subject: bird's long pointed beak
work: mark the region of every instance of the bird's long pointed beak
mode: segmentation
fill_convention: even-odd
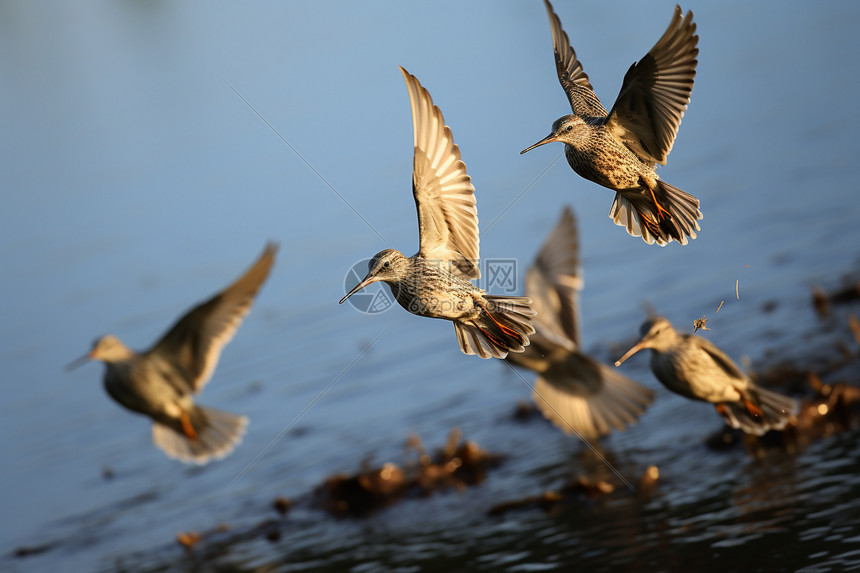
[[[632,347],[621,357],[613,364],[618,367],[629,358],[636,353],[642,349],[646,348],[646,343],[647,341],[643,339],[638,342]]]
[[[67,372],[71,372],[72,371],[93,359],[94,359],[92,352],[89,352],[74,360],[65,366],[64,370]]]
[[[557,135],[554,133],[552,133],[547,136],[541,140],[534,144],[521,151],[520,154],[523,154],[533,149],[543,145],[549,143],[557,141]]]
[[[340,304],[344,303],[348,298],[360,290],[371,284],[380,280],[378,277],[367,276],[361,281],[340,300],[339,303]]]

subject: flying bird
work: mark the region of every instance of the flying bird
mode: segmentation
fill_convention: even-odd
[[[375,282],[382,281],[388,284],[394,297],[403,308],[416,315],[453,321],[460,349],[467,354],[476,354],[482,358],[503,358],[510,352],[521,352],[529,343],[528,335],[534,332],[531,322],[534,311],[528,298],[489,295],[470,281],[480,278],[478,221],[474,188],[451,132],[429,93],[416,78],[400,67],[407,84],[412,110],[414,155],[412,188],[418,216],[419,251],[409,258],[395,249],[384,249],[370,260],[368,274],[341,299],[341,304],[356,292]]]
[[[154,443],[170,457],[200,465],[228,455],[241,440],[248,422],[246,417],[195,404],[193,396],[201,391],[213,374],[223,347],[231,340],[274,264],[277,246],[269,243],[252,267],[233,283],[208,300],[196,306],[179,319],[150,349],[139,353],[130,349],[114,335],[107,335],[95,341],[90,352],[67,366],[68,371],[90,360],[97,360],[106,364],[103,381],[107,394],[126,409],[153,419],[152,436]]]
[[[558,78],[569,100],[573,113],[555,120],[549,135],[521,152],[523,153],[550,142],[563,142],[568,164],[579,176],[617,192],[609,214],[617,225],[625,227],[631,236],[640,236],[647,244],[665,245],[674,240],[685,246],[701,230],[697,220],[703,219],[697,198],[661,180],[655,169],[655,164],[665,165],[689,102],[694,80],[698,54],[696,28],[691,11],[684,15],[678,5],[666,31],[650,51],[626,72],[619,95],[608,113],[595,94],[588,77],[548,0],[544,0],[550,21]]]
[[[532,299],[537,314],[532,321],[536,331],[530,338],[531,343],[523,353],[507,355],[509,363],[537,372],[532,398],[544,416],[567,434],[575,433],[585,439],[594,439],[616,430],[621,431],[638,419],[653,400],[653,392],[621,374],[616,370],[591,358],[581,351],[579,304],[579,293],[583,286],[576,221],[571,209],[566,207],[556,225],[548,235],[525,279],[525,295]]]
[[[781,430],[790,422],[798,407],[794,399],[758,386],[745,375],[726,354],[707,339],[693,334],[678,334],[666,318],[658,317],[647,320],[641,327],[641,339],[615,363],[616,367],[640,350],[647,348],[652,350],[650,366],[655,376],[667,389],[690,399],[712,403],[728,425],[754,435],[762,435],[770,429]]]

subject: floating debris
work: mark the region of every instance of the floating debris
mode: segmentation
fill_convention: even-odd
[[[573,498],[584,497],[591,499],[598,499],[615,492],[615,486],[603,480],[592,480],[585,476],[579,476],[563,486],[559,491],[549,490],[540,494],[498,504],[488,509],[488,514],[492,516],[501,515],[512,510],[537,508],[547,512],[557,511],[563,504]]]
[[[830,298],[832,302],[837,304],[851,302],[860,300],[860,280],[855,283],[844,287],[830,295]]]
[[[280,496],[275,498],[272,504],[273,508],[281,515],[286,515],[292,506],[292,501],[288,498]]]
[[[719,306],[716,311],[716,313],[718,313],[722,307],[724,303],[724,300],[722,300]]]
[[[340,474],[328,477],[320,489],[323,499],[322,508],[335,515],[344,515],[363,516],[388,505],[395,503],[407,485],[403,471],[396,464],[387,463],[380,468],[368,470],[352,476]]]
[[[701,329],[705,331],[711,331],[707,326],[707,319],[705,315],[704,315],[699,319],[694,320],[694,333]]]
[[[562,489],[562,493],[571,494],[582,494],[589,498],[599,498],[612,493],[615,489],[613,485],[603,480],[592,481],[585,476],[580,476],[565,485]]]
[[[22,558],[40,554],[48,551],[54,548],[54,544],[46,544],[30,546],[21,546],[16,548],[13,554],[15,558]]]
[[[815,309],[820,318],[824,318],[828,316],[830,311],[830,300],[827,294],[823,290],[818,287],[814,287],[812,293],[812,301]]]
[[[855,314],[851,314],[848,318],[849,327],[854,337],[856,343],[860,346],[860,321]]]
[[[513,418],[518,421],[523,422],[535,418],[538,413],[538,411],[534,404],[522,400],[517,402],[513,414]]]
[[[511,510],[526,509],[530,509],[536,507],[548,512],[555,509],[559,503],[565,500],[566,496],[554,491],[548,491],[536,496],[531,496],[518,500],[500,503],[490,508],[487,515],[494,516],[501,515]]]
[[[818,286],[813,287],[812,292],[813,305],[820,318],[826,318],[829,314],[831,304],[842,304],[854,302],[860,300],[860,280],[855,283],[849,284],[828,295]]]
[[[198,532],[192,531],[188,532],[178,532],[176,536],[176,541],[181,545],[187,550],[189,551],[203,538]]]
[[[331,514],[339,516],[365,516],[379,509],[396,503],[404,496],[420,497],[428,495],[439,489],[453,487],[461,490],[484,480],[488,469],[499,464],[503,457],[487,452],[471,441],[462,441],[461,432],[456,428],[451,431],[444,447],[434,456],[429,456],[418,436],[412,435],[407,438],[405,450],[417,452],[418,459],[404,469],[393,463],[387,463],[379,468],[366,469],[355,475],[338,474],[330,477],[316,491],[319,505]]]
[[[652,465],[648,467],[641,477],[639,485],[639,491],[640,495],[647,496],[652,494],[656,490],[659,477],[659,471],[657,466]]]

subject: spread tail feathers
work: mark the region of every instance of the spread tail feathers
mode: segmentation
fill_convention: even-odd
[[[643,194],[639,189],[634,193],[617,192],[609,215],[617,225],[626,227],[628,233],[633,236],[641,236],[646,243],[663,246],[674,240],[685,246],[691,239],[695,239],[700,228],[698,223],[703,217],[699,207],[699,201],[693,196],[659,179],[653,198],[650,191],[646,188]],[[655,197],[663,211],[659,210],[655,204]]]
[[[508,352],[521,352],[529,343],[528,335],[535,332],[530,320],[536,313],[531,307],[532,301],[525,297],[512,297],[485,295],[481,313],[477,318],[466,321],[454,321],[455,330],[461,350],[467,354],[476,354],[483,358],[504,358]]]
[[[749,395],[745,401],[719,404],[718,412],[722,415],[727,425],[753,435],[761,436],[771,429],[776,430],[784,429],[798,409],[796,400],[778,393],[758,387],[748,389]]]
[[[177,429],[157,422],[153,423],[152,435],[154,443],[170,457],[188,463],[202,465],[213,459],[220,459],[226,456],[240,443],[245,432],[249,420],[245,417],[208,407],[196,406],[189,416],[197,436],[192,438],[182,431],[181,426]]]
[[[604,364],[593,362],[595,369],[584,369],[576,362],[585,357],[573,352],[568,360],[551,369],[536,379],[532,396],[536,405],[547,419],[567,434],[575,433],[585,439],[594,439],[608,434],[613,430],[622,431],[637,421],[654,399],[654,393]],[[571,359],[575,362],[566,365]]]

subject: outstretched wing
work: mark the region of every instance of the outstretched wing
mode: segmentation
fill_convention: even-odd
[[[150,355],[158,356],[177,366],[187,374],[195,392],[199,392],[211,377],[224,346],[232,339],[242,320],[249,310],[261,286],[268,276],[277,252],[277,246],[269,242],[253,266],[235,282],[207,301],[197,306],[180,318],[149,352]]]
[[[552,339],[565,339],[573,343],[572,351],[580,345],[579,318],[579,292],[583,285],[576,220],[570,207],[565,207],[561,217],[543,244],[532,267],[527,272],[525,282],[525,295],[533,300],[532,308],[538,313],[532,320],[538,332]]]
[[[567,34],[563,30],[559,19],[548,0],[543,0],[549,16],[551,28],[556,66],[559,80],[568,98],[574,114],[581,116],[600,117],[605,117],[607,112],[595,94],[591,85],[589,79],[570,44]]]
[[[684,17],[680,7],[676,5],[673,17],[665,33],[649,52],[639,62],[632,65],[625,76],[621,90],[607,120],[607,126],[614,135],[621,140],[644,162],[652,165],[656,163],[666,164],[667,157],[672,148],[682,119],[689,102],[694,80],[698,54],[696,28],[691,10]]]
[[[747,380],[746,376],[728,356],[708,339],[693,335],[687,336],[695,336],[698,340],[698,346],[730,377],[741,380]]]
[[[416,78],[401,67],[407,86],[411,103],[414,134],[414,152],[413,193],[418,213],[420,241],[419,254],[423,257],[451,264],[451,271],[466,279],[476,279],[480,277],[478,222],[474,188],[449,127],[445,125],[441,111],[433,102],[429,93]]]

